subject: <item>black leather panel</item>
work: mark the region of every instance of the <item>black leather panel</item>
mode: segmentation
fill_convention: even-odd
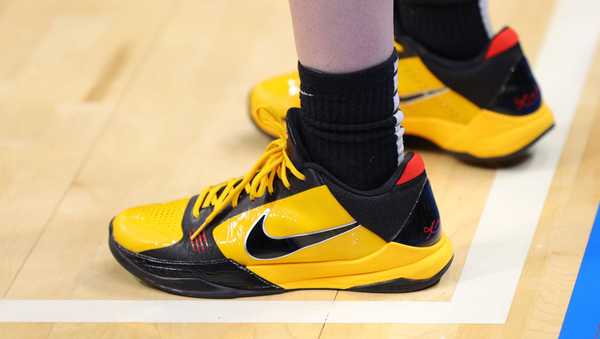
[[[407,36],[401,36],[396,39],[404,46],[408,53],[418,55],[429,70],[442,82],[449,88],[481,107],[512,115],[523,115],[533,112],[539,107],[540,97],[539,88],[520,45],[518,44],[500,54],[488,59],[483,54],[471,60],[463,61],[455,61],[442,58],[430,52]]]
[[[121,254],[125,255],[129,261],[142,270],[156,279],[166,280],[171,279],[181,282],[189,281],[191,283],[202,281],[225,287],[236,288],[248,290],[271,289],[279,289],[279,287],[261,278],[241,265],[237,264],[235,261],[223,258],[221,259],[208,260],[201,262],[193,262],[164,260],[142,254],[137,254],[121,249]]]
[[[411,246],[417,246],[422,247],[429,246],[436,243],[441,238],[441,222],[439,213],[429,181],[427,181],[420,196],[419,200],[412,212],[405,226],[398,236],[393,241]]]
[[[365,195],[353,192],[343,188],[333,181],[323,177],[329,188],[335,197],[355,220],[360,224],[378,235],[383,239],[387,241],[391,241],[398,236],[405,226],[411,213],[417,202],[427,180],[425,172],[418,177],[407,183],[400,186],[393,185],[391,188],[380,194]]]
[[[524,56],[515,67],[510,72],[509,78],[502,87],[499,93],[489,106],[491,110],[511,115],[526,115],[537,111],[541,105],[542,101],[542,95],[537,83],[533,75],[527,59]]]
[[[422,59],[428,68],[440,80],[447,86],[465,97],[479,106],[485,108],[489,107],[498,94],[510,75],[511,71],[523,56],[521,47],[518,45],[509,50],[494,57],[488,60],[480,60],[470,63],[450,63],[435,56],[429,53],[422,53]]]

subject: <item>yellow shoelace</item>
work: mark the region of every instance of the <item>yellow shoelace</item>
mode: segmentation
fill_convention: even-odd
[[[276,118],[272,117],[272,120],[264,121],[278,131],[279,138],[273,141],[269,144],[261,157],[247,174],[240,178],[235,178],[221,184],[204,189],[199,195],[193,208],[194,216],[198,217],[201,209],[214,205],[214,208],[197,230],[190,237],[192,240],[198,236],[206,226],[228,206],[236,207],[241,193],[244,191],[248,194],[251,200],[262,196],[267,192],[272,195],[274,188],[274,183],[277,176],[285,187],[289,189],[291,185],[288,179],[287,173],[288,169],[297,179],[304,180],[305,176],[296,168],[288,156],[286,151],[287,143],[287,137],[285,126],[277,122]]]

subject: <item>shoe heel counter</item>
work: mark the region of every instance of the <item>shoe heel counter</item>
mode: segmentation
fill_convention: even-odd
[[[525,56],[523,54],[520,60],[511,68],[510,73],[506,80],[501,87],[496,97],[492,100],[489,108],[494,111],[517,116],[527,115],[538,110],[542,103],[542,97],[540,89],[529,64]]]
[[[436,243],[441,237],[441,223],[439,211],[437,206],[429,180],[426,179],[423,189],[415,206],[402,230],[393,241],[406,245],[421,247],[429,246]]]
[[[440,237],[439,232],[439,215],[422,158],[416,153],[409,152],[405,154],[403,163],[391,180],[380,190],[367,194],[356,192],[349,188],[343,187],[326,176],[322,177],[332,194],[340,204],[359,224],[377,235],[386,242],[394,241],[412,246],[426,246],[437,241]]]

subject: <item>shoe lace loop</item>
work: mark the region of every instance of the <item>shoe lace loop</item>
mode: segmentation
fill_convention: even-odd
[[[271,115],[269,119],[262,121],[278,131],[279,138],[271,142],[257,162],[252,167],[243,177],[235,178],[217,185],[204,189],[199,195],[193,208],[194,216],[198,217],[201,209],[211,206],[215,207],[195,232],[190,237],[193,241],[208,224],[214,220],[223,210],[229,206],[236,207],[242,192],[248,194],[251,200],[262,196],[266,193],[272,194],[274,191],[274,183],[277,178],[281,181],[285,188],[289,189],[291,185],[287,173],[288,169],[297,179],[305,180],[305,176],[296,168],[286,152],[287,142],[287,133],[284,125]]]

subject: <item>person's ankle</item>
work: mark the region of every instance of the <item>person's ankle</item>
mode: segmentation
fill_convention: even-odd
[[[403,154],[402,143],[403,130],[400,124],[402,119],[397,96],[397,58],[394,52],[389,59],[378,65],[358,72],[346,74],[327,74],[305,68],[300,63],[299,68],[301,80],[301,115],[299,127],[306,149],[313,161],[322,166],[343,182],[352,187],[365,190],[375,188],[385,182],[396,169]]]

